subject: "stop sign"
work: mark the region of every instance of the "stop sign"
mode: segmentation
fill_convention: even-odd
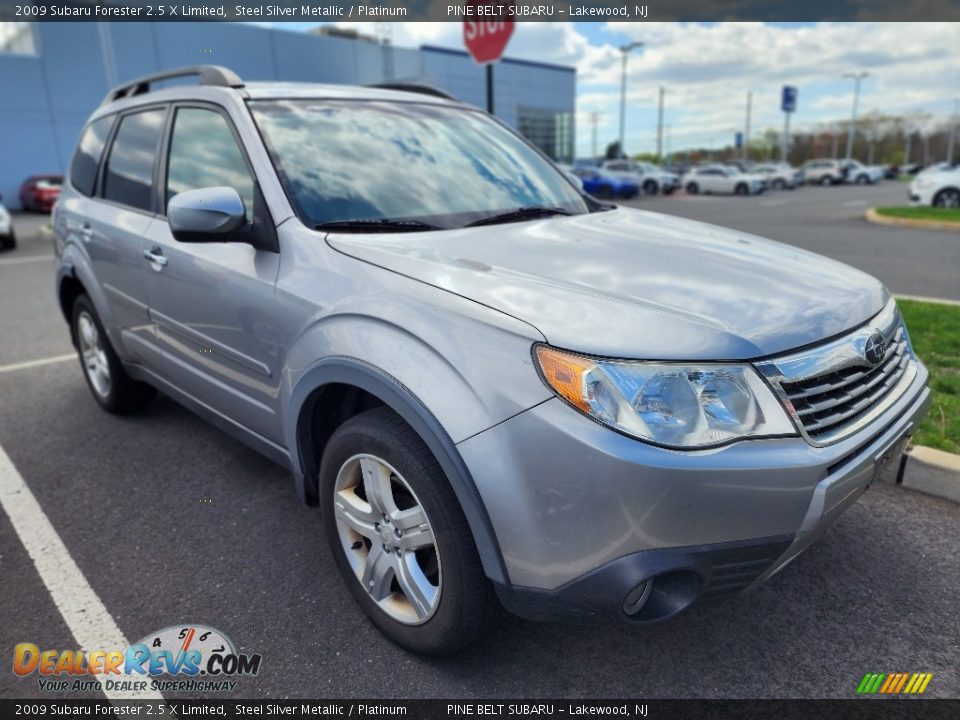
[[[475,21],[463,21],[463,33],[464,43],[469,53],[475,62],[482,65],[495,62],[500,59],[514,30],[514,22],[512,18],[512,3],[510,3],[510,13],[511,19],[502,19]],[[473,9],[476,17],[498,17],[497,10],[507,5],[501,0],[492,0],[488,2],[472,2],[467,5]]]

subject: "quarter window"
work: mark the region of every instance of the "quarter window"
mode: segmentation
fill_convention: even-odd
[[[254,184],[243,155],[232,131],[225,118],[219,112],[198,108],[179,108],[176,114],[170,146],[165,197],[167,202],[178,193],[199,188],[224,186],[234,188],[243,200],[249,216],[252,209],[254,197]]]
[[[153,109],[124,116],[121,120],[107,160],[103,196],[107,199],[138,209],[150,210],[154,164],[166,109]]]
[[[96,180],[97,171],[105,143],[114,119],[113,115],[98,119],[90,124],[83,133],[77,146],[70,168],[70,178],[74,187],[83,194],[89,196],[93,194]]]

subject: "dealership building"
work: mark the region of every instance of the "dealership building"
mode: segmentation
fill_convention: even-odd
[[[28,175],[64,172],[83,123],[111,87],[135,77],[170,68],[208,63],[228,66],[247,81],[291,81],[340,84],[415,83],[432,85],[463,101],[482,107],[486,105],[485,71],[461,51],[438,47],[402,48],[390,44],[386,24],[370,24],[385,33],[379,39],[325,27],[303,33],[239,23],[139,23],[0,23],[0,193],[8,207],[16,208],[18,186]],[[569,163],[574,155],[575,68],[506,58],[495,66],[494,113],[556,160]]]

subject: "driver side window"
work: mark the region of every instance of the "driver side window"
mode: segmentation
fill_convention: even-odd
[[[207,187],[225,186],[234,188],[243,199],[248,219],[253,214],[254,184],[239,146],[225,118],[218,112],[207,108],[177,108],[170,144],[165,193],[166,202],[180,192]]]

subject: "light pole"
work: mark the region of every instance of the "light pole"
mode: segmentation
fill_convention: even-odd
[[[590,111],[590,120],[592,128],[592,156],[594,161],[597,161],[599,158],[597,140],[597,127],[601,114],[599,111]]]
[[[749,160],[749,148],[751,124],[752,98],[752,91],[748,91],[746,105],[746,116],[745,131],[743,141],[743,160]]]
[[[960,99],[956,99],[955,102],[953,115],[951,119],[951,125],[949,137],[946,161],[952,165],[954,160],[954,151],[956,143],[958,112],[960,112]]]
[[[621,90],[619,134],[619,147],[621,155],[626,156],[624,149],[625,107],[627,58],[628,54],[633,50],[643,47],[643,43],[638,41],[634,41],[620,47],[622,55]]]
[[[851,122],[848,131],[846,154],[846,160],[852,159],[852,153],[857,114],[860,89],[862,79],[867,77],[871,74],[865,71],[847,73],[842,77],[854,80],[855,84]]]

